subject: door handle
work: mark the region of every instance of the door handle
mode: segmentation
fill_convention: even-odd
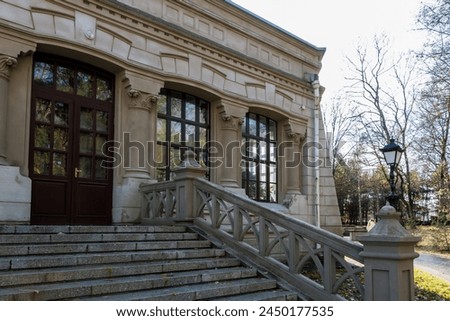
[[[75,178],[79,178],[79,177],[82,172],[82,170],[77,168],[75,168]]]

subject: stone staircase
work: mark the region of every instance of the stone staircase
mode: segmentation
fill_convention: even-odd
[[[297,296],[293,292],[282,289],[275,281],[260,274],[255,269],[244,266],[239,260],[228,255],[224,250],[216,248],[208,241],[184,227],[132,226],[46,226],[0,225],[0,300],[112,300],[116,301],[135,300],[296,300]]]

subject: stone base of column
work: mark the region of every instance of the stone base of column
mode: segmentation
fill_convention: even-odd
[[[141,195],[139,191],[140,184],[147,184],[154,183],[157,181],[147,178],[127,177],[123,179],[122,184],[114,186],[113,197],[113,203],[112,218],[113,224],[125,224],[123,223],[137,224],[141,223]]]
[[[0,223],[29,223],[31,216],[31,179],[20,174],[19,167],[13,166],[0,166]]]

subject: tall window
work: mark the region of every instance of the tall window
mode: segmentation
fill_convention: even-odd
[[[197,155],[198,160],[200,164],[207,166],[207,144],[209,137],[209,103],[197,97],[176,91],[163,89],[161,93],[161,97],[158,101],[157,143],[157,153],[156,157],[157,167],[157,177],[159,181],[171,180],[172,176],[172,171],[181,161],[184,155],[184,151],[189,149],[194,151]]]
[[[242,130],[243,143],[242,186],[246,190],[246,194],[251,198],[258,201],[273,202],[277,202],[277,152],[276,148],[277,144],[277,125],[275,121],[264,116],[248,112]]]

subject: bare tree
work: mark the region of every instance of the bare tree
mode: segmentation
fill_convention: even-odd
[[[408,218],[412,218],[414,201],[411,186],[411,165],[409,156],[411,143],[414,141],[413,136],[414,123],[413,112],[416,107],[418,87],[414,56],[404,54],[392,60],[389,39],[385,36],[376,36],[370,46],[358,46],[355,58],[347,57],[350,75],[346,78],[350,83],[348,94],[352,97],[360,123],[360,136],[372,158],[381,166],[384,162],[378,148],[383,147],[392,138],[396,139],[404,148],[404,155],[401,166],[398,171],[399,184],[401,196]],[[389,174],[385,171],[386,179]]]
[[[346,158],[356,143],[354,139],[355,134],[355,128],[354,126],[357,116],[350,112],[351,108],[349,108],[350,104],[344,95],[338,93],[331,101],[329,104],[324,105],[323,110],[323,114],[325,129],[328,135],[328,142],[329,146],[333,172],[334,177],[336,172],[336,167],[339,161]]]
[[[425,69],[429,76],[427,89],[423,92],[420,113],[421,120],[420,127],[420,144],[417,148],[421,154],[425,155],[423,165],[430,174],[430,184],[434,189],[439,197],[439,212],[441,221],[447,221],[450,210],[450,190],[449,167],[447,155],[450,151],[450,100],[450,0],[437,0],[423,4],[418,17],[419,28],[426,31],[428,36],[426,44],[418,56],[422,58]]]

